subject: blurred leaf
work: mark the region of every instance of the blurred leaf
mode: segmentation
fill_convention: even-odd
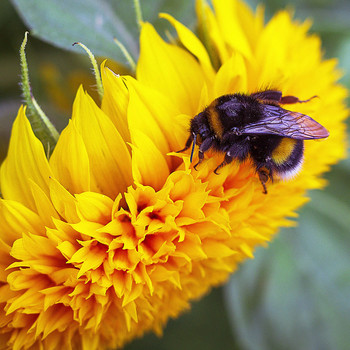
[[[126,18],[121,18],[118,13],[111,5],[114,0],[12,0],[12,2],[17,9],[23,20],[31,30],[34,35],[56,46],[66,49],[74,50],[81,53],[80,48],[73,48],[72,44],[77,41],[84,43],[96,55],[110,57],[118,61],[124,62],[124,57],[113,41],[114,36],[119,39],[126,47],[133,57],[137,57],[138,51],[136,41],[131,35],[128,30],[125,22]],[[134,18],[133,10],[131,1],[118,1],[119,4],[128,3],[130,10],[130,18]],[[135,19],[132,25],[136,26]]]
[[[169,13],[170,14],[177,19],[182,23],[192,29],[196,23],[197,19],[195,13],[195,0],[179,0],[175,1],[171,0],[154,0],[146,2],[141,0],[141,5],[143,10],[144,20],[152,23],[156,28],[161,35],[168,29],[171,28],[167,20],[159,18],[158,14],[161,12]]]
[[[11,16],[11,7],[5,2],[3,2],[2,5],[0,13],[0,27],[2,27],[2,24],[7,22],[8,21],[10,16]]]
[[[214,288],[211,293],[198,301],[192,303],[190,311],[175,319],[170,319],[165,329],[162,337],[158,337],[151,333],[147,334],[140,339],[136,339],[131,343],[125,346],[124,350],[165,350],[202,350],[225,349],[236,350],[235,344],[230,331],[223,301],[221,288]]]
[[[113,42],[113,38],[117,38],[126,48],[134,59],[138,59],[138,30],[132,0],[118,0],[11,0],[23,20],[30,29],[32,34],[45,41],[64,49],[82,53],[80,49],[72,46],[73,43],[78,41],[84,44],[97,56],[108,57],[124,64],[125,59],[117,45]],[[160,22],[158,16],[159,10],[168,11],[175,15],[186,18],[185,23],[194,19],[194,1],[183,0],[175,2],[168,0],[156,0],[142,3],[144,20],[158,23],[158,28],[165,29],[167,24],[164,20]]]
[[[350,52],[350,30],[346,32],[348,35],[342,40],[341,44],[338,49],[337,54],[339,58],[339,66],[343,69],[345,74],[343,78],[343,82],[349,86],[350,79],[349,75],[350,69],[350,62],[349,58]]]
[[[297,228],[285,230],[278,237],[267,249],[259,249],[254,260],[244,265],[233,277],[225,290],[226,301],[235,333],[244,350],[280,350],[305,349],[326,350],[330,349],[341,350],[349,350],[350,338],[349,328],[350,324],[350,219],[349,196],[347,182],[337,182],[335,192],[342,190],[345,195],[340,198],[333,196],[322,190],[312,193],[313,200],[303,210]]]

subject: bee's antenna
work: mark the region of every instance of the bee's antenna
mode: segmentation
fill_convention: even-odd
[[[194,147],[195,149],[197,135],[194,133],[193,134],[193,141],[191,153],[190,160],[191,164],[192,162],[194,151]]]

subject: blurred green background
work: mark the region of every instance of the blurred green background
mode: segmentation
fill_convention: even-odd
[[[350,160],[344,160],[327,175],[329,186],[323,191],[311,192],[312,201],[301,210],[297,228],[284,229],[267,249],[258,249],[255,259],[245,263],[226,286],[214,290],[202,300],[194,303],[191,310],[178,319],[169,321],[162,338],[150,334],[126,346],[126,350],[173,350],[177,349],[190,350],[230,349],[245,350],[286,350],[290,349],[309,350],[350,350]],[[60,131],[68,121],[76,89],[81,82],[94,95],[94,81],[90,75],[90,64],[86,56],[78,54],[82,50],[66,51],[55,47],[30,35],[26,51],[29,64],[31,81],[35,96]],[[1,0],[0,9],[0,162],[5,158],[11,126],[22,100],[19,82],[20,67],[18,52],[26,27],[14,6],[31,6],[36,0]],[[292,3],[284,1],[263,1],[266,8],[266,20],[281,8],[293,6],[296,19],[313,18],[312,31],[319,33],[323,41],[325,57],[337,57],[344,74],[341,82],[350,88],[350,14],[350,1],[310,0],[299,0]],[[141,2],[145,19],[154,22],[159,29],[163,24],[157,18],[157,12],[161,10],[172,14],[191,28],[196,27],[193,1],[154,0]],[[133,36],[137,32],[131,0],[116,0],[113,4]],[[71,1],[71,6],[84,6],[82,1]],[[112,48],[112,53],[118,60],[117,48]],[[255,8],[258,2],[249,0],[251,7]],[[127,71],[127,67],[118,67],[119,72]],[[80,40],[94,49],[78,37],[69,43]],[[94,0],[88,0],[85,4],[92,4]],[[70,45],[60,44],[70,50]],[[96,0],[95,5],[102,1]]]

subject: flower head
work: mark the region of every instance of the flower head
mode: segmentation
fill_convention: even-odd
[[[175,27],[182,45],[178,46],[164,42],[149,23],[143,23],[140,40],[141,50],[136,79],[129,76],[118,76],[102,64],[102,75],[105,94],[100,108],[82,88],[78,90],[70,122],[61,135],[51,158],[47,160],[41,143],[34,135],[25,114],[25,107],[20,109],[13,127],[8,156],[1,168],[0,237],[1,285],[0,301],[1,349],[99,349],[119,347],[129,340],[150,330],[160,333],[169,317],[175,317],[189,306],[190,301],[200,297],[213,286],[223,283],[243,260],[253,257],[254,247],[267,243],[280,227],[293,224],[288,218],[296,216],[295,210],[307,201],[306,190],[323,187],[322,173],[344,156],[346,111],[343,101],[347,92],[335,82],[339,76],[334,60],[322,61],[319,37],[307,34],[309,23],[294,23],[287,12],[281,11],[264,27],[261,9],[254,15],[243,3],[236,1],[213,1],[215,12],[198,1],[198,9],[206,43],[206,48],[194,34],[169,15],[162,15]],[[294,180],[270,184],[268,196],[263,194],[259,181],[250,162],[232,162],[217,175],[212,172],[223,158],[213,154],[194,171],[188,155],[173,153],[183,148],[188,134],[189,121],[216,97],[227,93],[242,92],[250,93],[266,87],[278,87],[284,94],[306,99],[316,94],[320,98],[290,108],[312,116],[332,133],[328,140],[306,142],[304,168]],[[218,64],[217,71],[212,65],[215,60]]]

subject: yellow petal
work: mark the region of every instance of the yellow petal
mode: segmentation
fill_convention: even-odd
[[[159,282],[160,281],[169,281],[173,283],[177,288],[181,289],[181,285],[179,273],[178,271],[172,271],[167,269],[163,266],[158,264],[154,266],[154,269],[151,276],[153,281]]]
[[[76,211],[76,200],[58,181],[51,177],[49,184],[50,188],[50,196],[53,204],[56,210],[67,222],[73,223],[79,221],[79,217]]]
[[[255,55],[260,67],[259,77],[257,77],[260,85],[266,84],[274,82],[284,87],[284,91],[288,89],[288,85],[293,86],[299,92],[305,89],[303,80],[299,74],[303,77],[307,74],[311,76],[316,73],[319,76],[323,76],[311,68],[320,63],[320,40],[316,36],[305,38],[305,34],[311,25],[310,20],[298,25],[292,22],[290,13],[287,11],[282,11],[275,15],[264,29],[258,42]],[[274,48],[274,50],[266,50],[267,45]],[[297,89],[299,84],[302,89]]]
[[[140,56],[137,67],[137,77],[139,81],[160,91],[165,95],[169,93],[171,98],[183,113],[190,115],[195,115],[198,111],[198,101],[202,87],[205,82],[200,66],[193,56],[186,51],[176,46],[167,43],[157,34],[152,25],[148,23],[144,23],[142,27],[140,39]]]
[[[231,47],[235,51],[239,51],[245,58],[252,59],[252,53],[251,49],[246,33],[243,29],[241,23],[242,19],[239,12],[240,8],[242,5],[240,1],[234,0],[213,0],[213,5],[215,12],[217,20],[221,30],[221,34],[225,40]]]
[[[131,324],[131,320],[133,320],[136,322],[138,322],[137,312],[135,302],[132,301],[125,305],[124,306],[124,313],[127,325],[127,328],[130,332]]]
[[[86,220],[93,222],[97,222],[101,223],[108,222],[111,218],[111,213],[113,205],[113,201],[108,197],[98,193],[90,192],[84,192],[86,193],[79,194],[75,196],[77,201],[77,208],[80,215]]]
[[[213,68],[207,51],[199,39],[195,36],[193,32],[191,31],[181,23],[179,22],[170,15],[165,13],[161,13],[159,17],[167,19],[173,26],[176,30],[180,40],[185,47],[195,56],[196,56],[203,69],[206,76],[206,81],[212,81],[215,73]]]
[[[157,190],[162,187],[169,173],[169,169],[166,161],[164,157],[160,152],[151,139],[141,131],[134,131],[134,142],[132,146],[132,170],[135,181],[141,184],[150,186]]]
[[[176,251],[174,252],[174,256],[180,256],[185,258],[186,259],[194,261],[198,260],[202,260],[207,258],[206,254],[204,252],[198,236],[195,236],[187,235],[185,240],[177,245]]]
[[[73,320],[72,313],[65,308],[60,305],[54,305],[44,312],[40,313],[38,317],[36,332],[37,337],[41,333],[43,334],[42,337],[44,339],[51,333],[55,331],[57,332],[57,329],[63,330],[67,328],[67,325],[72,324]]]
[[[128,111],[128,120],[132,143],[135,143],[135,132],[138,136],[138,131],[142,131],[146,135],[152,140],[154,144],[159,150],[164,155],[170,151],[168,143],[158,123],[151,112],[149,107],[153,101],[146,99],[147,93],[146,94],[141,90],[146,90],[145,87],[135,83],[133,79],[127,79],[130,96]],[[143,101],[146,100],[146,103]]]
[[[203,240],[203,245],[202,245],[204,253],[210,258],[222,258],[230,256],[236,253],[235,251],[229,248],[225,242],[221,242],[214,239],[207,239]]]
[[[21,237],[23,232],[35,232],[39,234],[45,232],[45,228],[41,219],[38,215],[24,206],[20,203],[16,201],[6,200],[0,199],[0,239],[9,245],[11,245],[16,240]]]
[[[188,136],[189,117],[179,114],[179,109],[172,102],[172,101],[158,91],[147,87],[129,76],[126,81],[130,94],[130,99],[128,113],[128,118],[130,130],[133,140],[133,134],[134,130],[139,130],[146,134],[160,150],[163,156],[171,151],[177,151],[183,148],[183,146]],[[166,157],[169,167],[174,162],[173,157]]]
[[[11,246],[7,244],[1,239],[0,240],[0,280],[1,286],[6,285],[8,274],[9,276],[10,270],[11,269],[7,269],[9,265],[10,266],[14,259],[10,256]],[[1,300],[5,297],[0,297],[0,302],[2,302]],[[0,288],[0,295],[2,291]]]
[[[113,198],[117,197],[118,194],[123,192],[132,183],[131,170],[131,156],[123,139],[111,121],[104,112],[99,109],[91,98],[83,90],[80,86],[73,108],[73,114],[72,119],[75,124],[78,131],[82,136],[89,158],[92,179],[91,186],[92,191],[99,192]]]
[[[47,310],[49,306],[51,306],[57,303],[57,301],[64,299],[65,295],[67,292],[67,287],[65,286],[53,286],[55,287],[50,287],[40,291],[40,293],[45,295],[44,306],[44,310]]]
[[[230,56],[229,51],[220,29],[219,24],[214,14],[211,9],[207,4],[203,4],[198,0],[198,11],[204,12],[204,15],[206,19],[206,25],[208,28],[207,30],[210,35],[211,42],[216,49],[221,62],[224,63]]]
[[[240,0],[235,0],[229,1],[226,0],[222,1],[216,1],[214,5],[215,10],[217,17],[217,21],[224,32],[227,28],[221,25],[225,15],[226,18],[231,20],[231,24],[234,21],[241,29],[241,33],[243,33],[246,38],[248,46],[252,52],[259,41],[262,30],[263,32],[264,22],[264,8],[262,5],[258,5],[256,9],[256,13],[255,15],[249,5],[245,2]],[[232,45],[234,42],[234,38],[230,37],[228,32],[224,37],[233,48],[237,47]],[[221,11],[218,12],[218,7],[221,7]]]
[[[83,247],[74,254],[70,261],[71,262],[75,262],[82,263],[80,270],[77,276],[78,278],[84,274],[89,270],[93,270],[99,267],[103,262],[105,258],[105,254],[103,251],[96,249],[84,249],[87,247]]]
[[[10,305],[10,307],[6,310],[7,314],[9,314],[18,309],[24,310],[24,305],[27,305],[27,309],[30,309],[32,305],[36,312],[38,310],[36,306],[40,305],[41,303],[42,297],[40,293],[38,293],[39,290],[46,287],[44,279],[42,279],[36,278],[36,284],[33,285],[31,289],[28,289],[26,293],[21,294],[21,296],[17,297]],[[10,273],[9,278],[9,279],[12,277]]]
[[[58,181],[72,194],[79,193],[90,190],[90,170],[88,154],[82,137],[73,122],[70,120],[68,125],[62,132],[50,160],[50,165],[53,172]]]
[[[31,189],[36,206],[37,210],[37,212],[42,221],[45,226],[50,227],[54,227],[53,218],[59,219],[59,216],[52,203],[51,200],[45,193],[36,183],[32,182],[31,185]]]
[[[0,177],[1,191],[5,199],[10,199],[15,200],[23,204],[32,210],[36,209],[33,195],[30,189],[30,181],[34,181],[48,195],[48,182],[49,178],[52,174],[48,164],[42,144],[35,136],[28,120],[25,115],[25,108],[21,107],[19,111],[12,130],[9,148],[8,155],[1,167]]]
[[[130,135],[128,127],[127,116],[127,110],[129,98],[129,94],[126,86],[124,77],[122,77],[116,74],[107,67],[105,67],[105,62],[103,62],[101,66],[101,72],[102,80],[104,88],[104,95],[102,101],[101,108],[109,117],[117,129],[121,136],[125,142],[130,142]]]
[[[37,263],[38,265],[37,271],[48,268],[52,270],[53,266],[49,264],[43,264],[40,262],[40,258],[46,256],[55,256],[57,252],[55,245],[50,241],[47,237],[36,234],[27,233],[22,235],[22,238],[15,241],[12,248],[11,253],[12,256],[19,260],[22,260],[28,262],[29,260],[29,264],[33,264]],[[23,264],[23,262],[19,262],[19,264]],[[42,265],[40,268],[40,263]],[[38,261],[34,260],[38,259]]]
[[[215,78],[214,89],[215,97],[221,96],[225,94],[233,93],[238,92],[247,92],[247,72],[244,60],[240,53],[234,53],[220,68]]]

